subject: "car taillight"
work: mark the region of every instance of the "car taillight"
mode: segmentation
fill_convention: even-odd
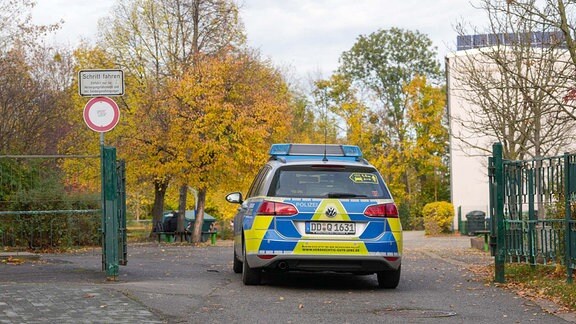
[[[274,259],[272,258],[276,257],[276,255],[260,254],[259,253],[258,258],[265,260]]]
[[[385,203],[387,204],[370,205],[372,206],[367,207],[364,213],[364,215],[368,216],[369,217],[379,217],[394,218],[398,218],[398,211],[396,205],[393,203]]]
[[[263,201],[258,210],[257,215],[263,215],[286,216],[291,216],[297,214],[298,212],[296,208],[293,205],[279,202],[267,201]]]

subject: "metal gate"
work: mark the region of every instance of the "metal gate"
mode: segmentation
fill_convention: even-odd
[[[125,165],[124,161],[116,161],[116,148],[102,146],[102,205],[102,223],[101,227],[102,231],[102,270],[106,272],[108,280],[116,280],[118,275],[119,265],[127,265],[127,250],[125,188]]]
[[[567,282],[572,282],[573,271],[576,266],[576,223],[575,219],[576,195],[576,155],[572,154],[528,160],[514,161],[503,159],[503,149],[499,142],[493,145],[493,155],[489,160],[489,164],[491,239],[492,254],[495,258],[495,282],[504,282],[504,262],[520,262],[536,265],[563,264],[567,267]]]

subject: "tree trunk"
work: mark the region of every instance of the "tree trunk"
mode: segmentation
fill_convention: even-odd
[[[204,217],[205,201],[207,188],[200,188],[198,191],[198,200],[196,206],[196,216],[192,238],[192,243],[197,243],[201,242],[202,226],[204,221]]]
[[[162,179],[158,179],[154,181],[154,188],[155,192],[154,199],[154,203],[152,211],[152,222],[153,226],[152,228],[151,237],[153,235],[154,229],[157,223],[162,221],[162,218],[164,210],[164,199],[169,182],[169,180],[164,178]]]
[[[177,225],[177,231],[181,233],[185,231],[185,226],[186,228],[185,221],[186,208],[188,185],[184,184],[180,187],[179,194],[178,216]]]

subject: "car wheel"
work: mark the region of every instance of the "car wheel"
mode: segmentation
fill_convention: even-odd
[[[242,280],[245,285],[259,285],[261,280],[261,269],[254,268],[250,268],[247,261],[246,256],[246,248],[244,243],[243,245],[243,251],[242,274]]]
[[[398,286],[400,279],[401,269],[401,265],[397,270],[393,270],[383,271],[377,272],[377,276],[379,288],[390,289],[394,289]]]
[[[236,251],[234,251],[233,269],[234,273],[242,273],[243,266],[243,262],[239,260],[239,258],[236,253]]]

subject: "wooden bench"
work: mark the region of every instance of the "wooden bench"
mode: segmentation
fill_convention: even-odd
[[[161,222],[157,222],[154,228],[154,233],[156,233],[158,239],[158,243],[160,243],[162,239],[162,235],[169,236],[176,238],[176,237],[180,237],[180,242],[190,242],[192,237],[192,233],[188,231],[181,232],[175,231],[168,231],[164,228],[164,224]],[[216,240],[217,231],[201,231],[201,241],[204,242],[210,240],[213,246]],[[206,239],[206,235],[208,236]]]

